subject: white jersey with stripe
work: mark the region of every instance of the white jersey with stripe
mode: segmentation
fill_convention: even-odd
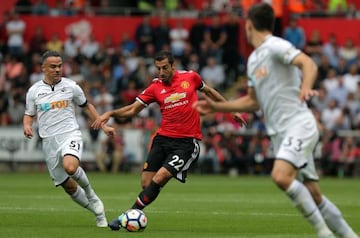
[[[255,88],[256,96],[262,110],[264,114],[267,131],[269,135],[272,135],[283,132],[293,123],[304,118],[312,115],[305,102],[301,102],[299,97],[301,82],[301,72],[297,67],[291,64],[292,60],[301,52],[285,40],[275,36],[269,35],[261,45],[250,54],[247,65],[249,81],[249,86]]]
[[[70,79],[63,77],[56,85],[50,85],[41,80],[31,86],[26,95],[26,107],[25,114],[31,116],[37,116],[40,137],[45,138],[72,131],[79,129],[79,126],[76,119],[74,105],[84,105],[86,102],[86,98],[82,89],[75,82]]]

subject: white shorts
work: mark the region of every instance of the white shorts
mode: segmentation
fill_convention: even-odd
[[[276,159],[286,160],[297,168],[299,168],[298,179],[304,180],[302,179],[318,180],[319,178],[316,172],[313,155],[314,149],[317,143],[319,138],[319,134],[316,123],[315,119],[312,117],[308,117],[306,118],[302,118],[302,120],[292,124],[284,133],[278,134],[271,137],[272,142]]]
[[[70,154],[76,157],[80,160],[82,155],[83,147],[83,143],[81,131],[74,131],[68,133],[57,135],[52,137],[44,138],[43,141],[43,149],[48,170],[51,178],[56,186],[60,185],[68,179],[69,175],[65,171],[63,167],[63,158],[65,154]]]

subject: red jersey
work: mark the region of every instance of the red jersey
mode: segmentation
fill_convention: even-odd
[[[199,75],[192,71],[176,71],[172,79],[171,85],[167,85],[162,82],[162,80],[155,78],[150,86],[147,87],[136,99],[144,105],[146,106],[155,101],[160,107],[162,118],[160,127],[158,130],[158,134],[174,138],[181,138],[188,137],[200,139],[202,138],[200,121],[200,115],[196,109],[192,108],[193,103],[198,100],[197,91],[203,88],[204,84]]]

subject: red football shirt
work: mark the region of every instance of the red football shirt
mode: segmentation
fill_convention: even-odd
[[[160,79],[156,78],[153,81],[136,99],[137,100],[146,106],[155,101],[160,107],[162,118],[160,127],[158,130],[158,134],[169,137],[178,138],[190,137],[200,139],[202,138],[200,122],[200,116],[196,109],[192,108],[193,103],[198,100],[197,90],[201,89],[204,85],[199,74],[192,71],[176,71],[173,77],[171,85],[164,84]]]

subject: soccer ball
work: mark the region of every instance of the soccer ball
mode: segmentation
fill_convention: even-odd
[[[146,228],[147,224],[147,218],[145,214],[142,210],[136,209],[129,209],[124,213],[120,219],[121,225],[122,227],[131,232],[142,231]]]

